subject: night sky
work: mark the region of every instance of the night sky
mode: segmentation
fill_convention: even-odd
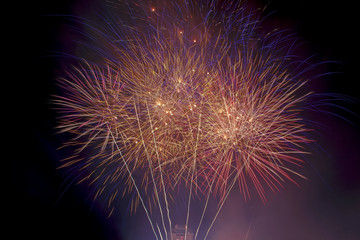
[[[10,183],[3,183],[10,186],[10,194],[5,196],[10,200],[10,219],[3,219],[11,225],[10,239],[20,239],[25,236],[37,239],[125,239],[126,234],[141,240],[142,227],[147,228],[146,221],[124,216],[107,219],[100,206],[89,199],[89,194],[83,185],[69,185],[70,181],[64,171],[56,170],[59,165],[59,160],[67,156],[65,151],[56,151],[64,140],[64,136],[55,134],[56,113],[50,104],[52,94],[56,93],[55,77],[61,73],[55,51],[61,51],[67,36],[63,34],[67,26],[63,18],[48,16],[59,14],[73,14],[81,9],[95,7],[95,1],[31,1],[14,7],[22,20],[13,22],[16,41],[15,69],[12,74],[16,79],[10,79],[12,87],[8,94],[16,101],[11,112],[15,112],[16,125],[10,135],[11,153],[4,155],[3,160],[11,163]],[[279,193],[268,196],[268,201],[265,205],[255,199],[245,203],[241,197],[235,193],[230,197],[212,230],[212,234],[209,240],[223,240],[244,239],[248,231],[248,240],[289,240],[316,239],[333,240],[338,239],[351,240],[360,239],[360,118],[359,103],[341,101],[336,103],[349,110],[352,114],[337,107],[329,106],[325,109],[342,117],[313,113],[310,117],[322,124],[315,132],[318,146],[311,150],[313,154],[306,159],[307,163],[303,173],[309,180],[299,180],[300,188],[293,184],[286,184],[286,188]],[[324,92],[344,94],[360,100],[359,80],[359,55],[358,32],[360,23],[358,11],[354,1],[336,1],[314,0],[295,1],[271,0],[265,14],[273,13],[267,17],[267,23],[279,27],[292,28],[303,45],[303,54],[307,56],[314,55],[313,61],[333,61],[323,65],[319,71],[337,72],[314,81],[314,89]],[[259,7],[269,2],[257,0]]]

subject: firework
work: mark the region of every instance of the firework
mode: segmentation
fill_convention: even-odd
[[[127,5],[130,19],[124,20],[109,16],[103,25],[93,26],[84,35],[91,39],[99,39],[96,45],[88,44],[101,60],[94,62],[83,60],[58,81],[64,93],[55,100],[61,114],[59,128],[61,132],[69,132],[75,137],[65,145],[76,147],[75,156],[63,161],[62,167],[74,168],[79,177],[79,182],[86,181],[95,186],[95,199],[111,188],[107,203],[111,207],[116,198],[137,192],[133,205],[134,210],[140,201],[145,204],[140,195],[145,195],[151,205],[156,205],[162,195],[167,203],[179,186],[186,186],[200,197],[212,194],[220,197],[222,204],[236,182],[247,200],[250,196],[250,184],[262,199],[266,200],[265,187],[277,192],[285,180],[294,182],[293,175],[300,175],[292,167],[302,165],[301,155],[306,153],[303,145],[311,141],[306,137],[307,128],[301,118],[301,104],[311,94],[302,90],[305,81],[289,70],[288,54],[282,55],[286,38],[280,33],[262,33],[256,28],[258,21],[256,12],[239,3],[219,3],[215,1],[176,1],[141,3],[137,1]],[[113,6],[121,5],[121,2],[112,1]],[[87,27],[91,24],[82,19]]]

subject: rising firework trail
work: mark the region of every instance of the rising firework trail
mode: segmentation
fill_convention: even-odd
[[[303,165],[302,156],[307,153],[305,146],[312,141],[307,137],[310,130],[303,120],[301,114],[305,101],[313,94],[304,89],[307,79],[302,78],[304,62],[298,62],[292,54],[294,43],[283,31],[265,32],[259,28],[259,12],[243,3],[234,1],[134,1],[128,2],[114,0],[106,2],[114,12],[120,9],[123,17],[113,14],[105,15],[102,24],[78,17],[71,18],[85,27],[78,31],[89,41],[84,45],[99,58],[95,60],[82,59],[58,81],[63,92],[53,100],[60,112],[59,131],[71,133],[73,138],[63,145],[76,149],[73,156],[63,161],[61,167],[71,169],[77,176],[78,182],[86,182],[95,188],[94,199],[106,194],[110,215],[113,213],[116,200],[128,195],[135,196],[132,200],[131,208],[134,212],[140,204],[145,210],[156,239],[171,239],[172,224],[169,204],[174,203],[180,188],[186,188],[189,192],[187,209],[186,226],[189,221],[191,200],[196,197],[204,200],[205,204],[195,235],[196,240],[211,195],[219,200],[218,210],[204,238],[205,239],[230,192],[236,185],[247,201],[254,191],[265,203],[267,190],[279,191],[285,181],[295,182],[294,177],[303,177],[295,170]],[[160,226],[151,220],[151,212],[159,209],[161,217]]]

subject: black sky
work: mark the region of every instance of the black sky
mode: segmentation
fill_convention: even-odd
[[[62,137],[54,134],[56,112],[50,107],[49,102],[56,89],[54,78],[59,72],[54,50],[61,50],[61,33],[65,27],[63,18],[48,16],[59,14],[73,14],[75,1],[39,1],[27,2],[14,7],[19,14],[20,21],[12,20],[13,32],[16,53],[13,74],[16,80],[10,79],[12,87],[9,94],[16,100],[11,112],[15,112],[15,131],[11,131],[11,154],[3,157],[11,166],[10,187],[10,211],[11,239],[22,239],[17,236],[25,236],[40,239],[121,239],[121,232],[116,224],[121,224],[119,219],[108,220],[98,207],[88,200],[88,194],[79,186],[71,186],[62,196],[63,184],[67,178],[56,169],[59,160],[64,157],[56,149],[61,145]],[[360,235],[358,224],[360,220],[360,118],[330,106],[328,110],[341,115],[349,121],[329,116],[323,117],[313,116],[323,121],[323,128],[318,131],[319,145],[324,151],[315,152],[309,159],[306,172],[310,181],[302,181],[300,189],[293,185],[282,192],[270,197],[267,206],[256,202],[249,204],[237,203],[242,200],[235,195],[224,210],[214,231],[214,239],[234,240],[251,226],[248,238],[253,240],[272,239],[282,240],[293,239],[341,239],[356,240]],[[271,0],[265,13],[273,13],[267,18],[270,23],[293,28],[300,40],[304,42],[307,54],[314,55],[314,59],[320,61],[337,61],[325,65],[323,70],[337,73],[323,78],[319,84],[319,89],[329,92],[345,94],[360,100],[359,79],[359,15],[354,1],[303,0],[299,1]],[[342,102],[342,106],[360,116],[359,104]],[[269,1],[257,0],[259,6],[264,5]],[[83,7],[92,6],[89,0]]]

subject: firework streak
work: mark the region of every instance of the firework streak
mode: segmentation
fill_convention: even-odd
[[[134,2],[128,3],[108,1],[114,11],[119,10],[121,14],[104,16],[104,23],[93,23],[88,20],[74,17],[75,21],[81,21],[86,28],[82,33],[90,40],[86,46],[98,57],[97,61],[83,60],[58,81],[64,92],[54,100],[61,114],[59,126],[60,132],[69,132],[75,137],[64,145],[76,148],[75,155],[63,161],[62,167],[71,169],[76,173],[78,182],[87,182],[95,187],[94,198],[107,193],[107,204],[111,207],[116,199],[136,192],[143,195],[144,199],[134,198],[133,209],[142,201],[148,201],[150,205],[156,206],[157,199],[164,197],[166,202],[172,198],[179,186],[186,186],[198,197],[213,195],[225,200],[235,182],[246,199],[250,198],[252,188],[265,201],[265,190],[278,191],[285,181],[294,182],[294,176],[301,176],[294,170],[303,165],[304,144],[311,142],[306,136],[309,130],[300,116],[302,103],[312,94],[304,90],[305,79],[295,70],[289,37],[282,31],[265,32],[259,28],[258,11],[247,8],[245,4],[227,1],[170,1]]]

